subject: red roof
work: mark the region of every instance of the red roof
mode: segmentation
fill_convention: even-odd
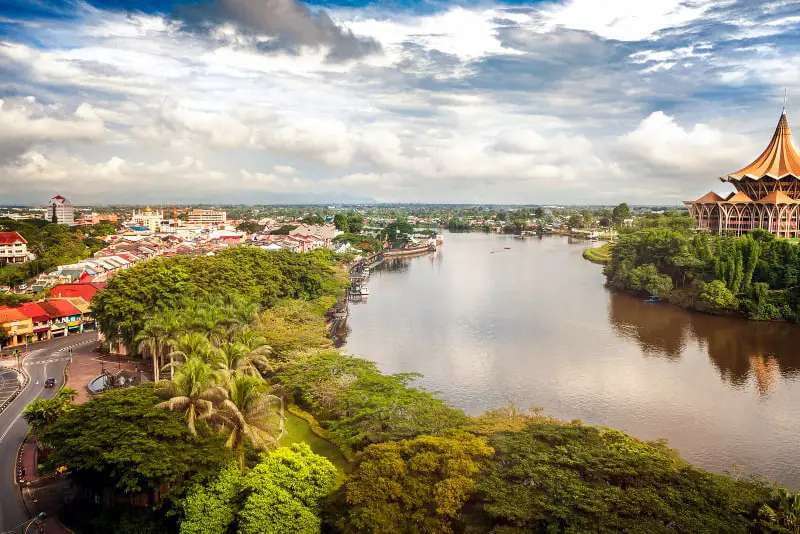
[[[19,242],[24,243],[28,242],[17,232],[0,232],[0,245],[7,245],[17,243]]]
[[[80,276],[79,281],[82,283],[87,283],[91,282],[94,278],[94,275],[89,274],[88,272],[85,272]]]
[[[77,283],[67,283],[57,285],[50,289],[50,297],[55,298],[80,298],[89,303],[97,292],[103,290],[107,284],[106,282],[81,282]]]
[[[80,310],[66,300],[50,300],[40,303],[40,306],[46,311],[50,318],[57,318],[76,315],[81,315]]]
[[[57,195],[52,198],[54,199],[65,200],[65,197],[64,197],[60,195]]]
[[[48,313],[37,303],[26,303],[21,305],[16,308],[18,310],[24,315],[32,319],[36,322],[48,321],[49,317]]]
[[[17,309],[6,306],[0,306],[0,324],[18,321],[23,321],[29,318]]]

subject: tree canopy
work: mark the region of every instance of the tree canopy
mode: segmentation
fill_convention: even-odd
[[[155,407],[161,400],[156,394],[154,384],[143,384],[133,388],[107,392],[65,413],[41,434],[40,441],[52,447],[47,463],[52,467],[67,466],[78,483],[86,487],[115,489],[123,493],[148,492],[165,484],[175,488],[194,476],[217,472],[232,456],[222,445],[225,439],[219,435],[197,436],[190,434],[180,415]]]
[[[523,533],[574,532],[639,532],[643,533],[676,532],[709,532],[746,533],[752,522],[753,512],[769,495],[768,487],[751,479],[736,481],[726,476],[714,475],[691,467],[663,445],[645,443],[617,431],[584,426],[533,424],[518,431],[504,432],[490,436],[489,443],[496,452],[489,460],[485,471],[478,479],[476,491],[466,507],[467,532]]]

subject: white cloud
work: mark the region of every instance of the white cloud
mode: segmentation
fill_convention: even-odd
[[[660,0],[645,2],[573,0],[513,7],[488,4],[447,8],[430,14],[396,13],[380,5],[366,10],[340,9],[331,12],[336,24],[381,42],[383,53],[337,62],[328,60],[328,47],[298,46],[295,51],[257,49],[255,39],[232,26],[220,26],[213,38],[184,32],[164,16],[87,10],[79,20],[43,22],[36,30],[47,46],[10,42],[0,43],[0,58],[11,94],[34,94],[35,100],[8,99],[1,105],[4,185],[16,199],[34,199],[26,183],[59,190],[76,181],[95,191],[129,187],[131,198],[162,189],[220,196],[242,189],[249,191],[358,193],[386,200],[553,202],[598,201],[618,194],[653,201],[670,198],[734,167],[763,147],[763,107],[777,101],[784,85],[798,94],[799,47],[766,37],[742,47],[732,27],[748,28],[756,18],[752,6],[740,14],[731,2]],[[765,23],[777,33],[798,24],[775,7]],[[718,101],[706,89],[728,96]],[[9,140],[26,141],[8,150]],[[707,28],[722,21],[733,26]]]
[[[707,125],[698,123],[689,128],[684,128],[677,123],[674,118],[660,111],[656,111],[640,122],[635,129],[621,138],[619,144],[621,149],[647,165],[669,172],[686,172],[700,174],[705,173],[710,187],[713,183],[712,176],[730,172],[744,165],[735,163],[751,155],[754,159],[760,148],[747,137]]]
[[[32,97],[0,99],[0,140],[30,142],[76,140],[102,140],[105,130],[104,123],[95,109],[88,103],[82,103],[73,111],[69,111],[56,104],[45,106]]]

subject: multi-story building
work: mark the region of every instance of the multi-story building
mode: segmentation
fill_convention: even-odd
[[[8,339],[4,346],[12,347],[27,343],[29,337],[33,332],[33,324],[32,320],[17,309],[6,306],[0,306],[0,327],[6,332]]]
[[[188,212],[188,219],[190,223],[199,224],[224,224],[227,220],[226,211],[221,211],[209,209],[194,208]]]
[[[25,316],[31,319],[32,323],[32,330],[31,341],[41,341],[50,339],[50,318],[47,312],[37,303],[25,303],[16,308],[19,311]]]
[[[785,108],[769,145],[756,160],[738,171],[721,177],[721,181],[733,184],[736,190],[723,197],[712,191],[694,201],[684,202],[697,220],[699,230],[721,234],[727,232],[738,235],[756,228],[762,228],[780,237],[800,237],[800,226],[798,222],[800,215],[800,156],[793,145]]]
[[[74,212],[73,206],[71,204],[66,198],[60,195],[57,195],[49,201],[46,215],[46,219],[54,223],[70,225],[71,226],[75,225]]]
[[[34,258],[32,254],[27,251],[27,241],[17,232],[0,232],[0,264],[9,264],[24,263]]]
[[[154,211],[149,206],[140,212],[134,210],[130,221],[135,225],[150,229],[154,233],[158,233],[161,229],[161,225],[163,218],[163,212],[158,210]]]

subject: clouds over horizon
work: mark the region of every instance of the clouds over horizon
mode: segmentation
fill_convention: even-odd
[[[190,5],[161,4],[153,0],[146,12],[67,2],[49,17],[33,11],[0,14],[0,203],[37,203],[57,192],[68,193],[74,203],[180,201],[268,202],[283,199],[322,201],[350,196],[388,201],[495,203],[676,203],[721,186],[715,177],[744,166],[764,148],[777,121],[784,87],[800,96],[800,15],[790,2],[699,1],[661,0],[643,4],[627,0],[585,0],[524,4],[461,4],[420,11],[398,5],[307,5],[294,0],[218,0]]]

